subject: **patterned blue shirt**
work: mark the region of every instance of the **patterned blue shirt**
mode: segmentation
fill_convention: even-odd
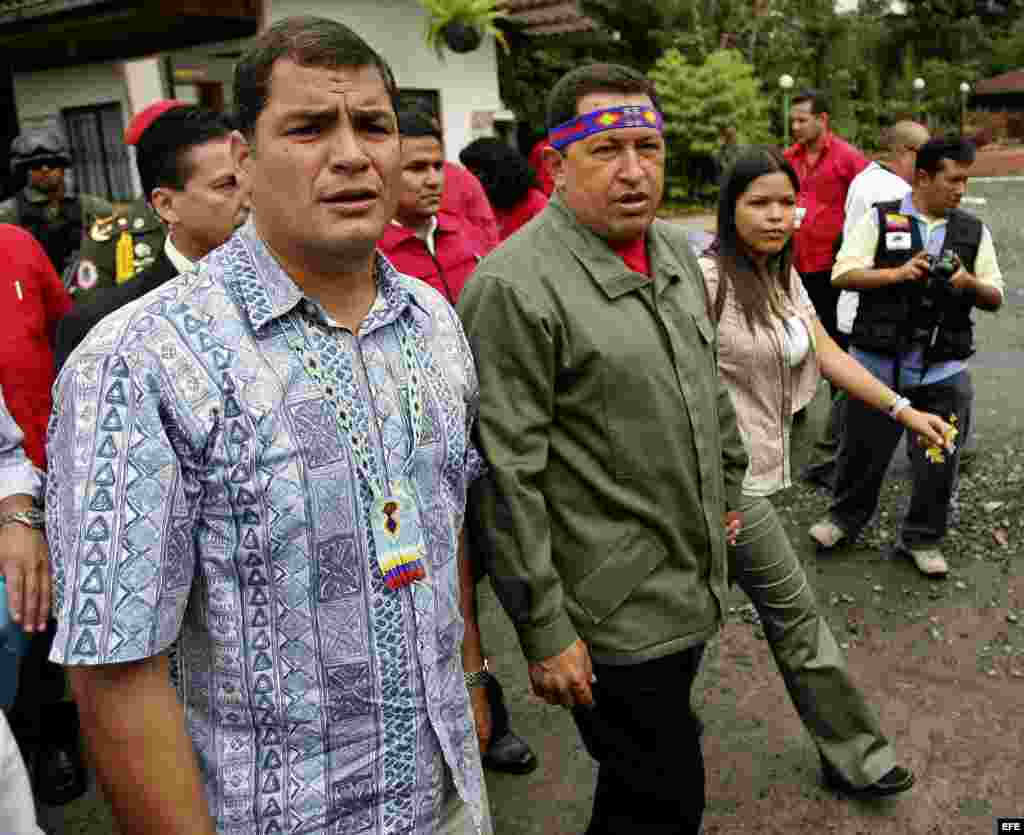
[[[180,637],[183,699],[212,814],[222,835],[281,833],[429,833],[435,830],[446,793],[457,788],[481,832],[491,832],[474,726],[462,673],[457,548],[468,484],[481,468],[468,437],[479,397],[471,354],[455,313],[436,291],[377,259],[377,299],[356,336],[334,326],[280,267],[249,223],[203,262],[197,274],[179,277],[104,320],[72,355],[57,383],[49,433],[48,528],[59,625],[51,659],[69,665],[121,663],[153,656]],[[419,352],[425,420],[408,479],[420,505],[428,563],[427,579],[395,592],[383,585],[368,527],[371,492],[357,474],[334,415],[287,342],[283,317],[301,318],[327,373],[360,393],[352,413],[373,442],[377,466],[393,475],[412,457],[397,320],[407,322]]]

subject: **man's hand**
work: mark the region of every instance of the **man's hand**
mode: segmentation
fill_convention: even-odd
[[[895,270],[896,281],[900,283],[902,282],[919,280],[925,278],[930,272],[927,252],[921,251],[916,254],[913,258]]]
[[[530,662],[528,669],[534,693],[549,703],[570,708],[576,706],[591,707],[594,703],[590,685],[596,682],[588,649],[581,639],[577,640],[560,654],[538,662]]]
[[[735,546],[739,532],[742,528],[742,514],[738,511],[730,511],[725,514],[725,531],[727,544],[731,546]]]
[[[469,691],[470,699],[479,746],[480,754],[486,753],[490,744],[492,732],[492,719],[489,700],[486,687],[471,687]]]
[[[6,580],[8,604],[12,619],[21,625],[26,632],[44,631],[49,615],[51,600],[51,586],[47,544],[42,531],[32,529],[16,521],[0,526],[0,572]]]

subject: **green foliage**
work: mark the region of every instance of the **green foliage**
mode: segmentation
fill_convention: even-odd
[[[681,199],[697,187],[693,162],[698,158],[708,158],[719,150],[723,128],[737,128],[740,143],[758,143],[770,140],[767,111],[770,101],[763,96],[752,66],[736,50],[715,50],[699,65],[689,63],[679,50],[669,48],[649,73],[656,86],[665,116],[665,134],[669,152],[668,181],[670,198]]]
[[[483,34],[495,37],[507,52],[509,46],[504,34],[495,24],[505,16],[496,9],[495,0],[419,0],[420,4],[428,11],[429,15],[425,37],[427,45],[435,51],[439,57],[443,57],[445,44],[444,35],[444,28],[452,23],[459,23],[476,28]]]

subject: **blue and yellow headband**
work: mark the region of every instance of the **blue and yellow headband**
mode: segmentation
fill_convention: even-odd
[[[598,110],[583,114],[552,129],[548,135],[548,144],[559,151],[575,142],[600,132],[614,129],[638,127],[654,128],[662,133],[664,122],[662,114],[652,107],[632,105]]]

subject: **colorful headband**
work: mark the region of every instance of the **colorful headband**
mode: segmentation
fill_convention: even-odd
[[[662,133],[664,122],[663,115],[652,107],[632,105],[598,110],[583,114],[558,126],[550,131],[548,137],[548,144],[559,151],[570,144],[600,132],[614,129],[638,127],[654,128]]]

